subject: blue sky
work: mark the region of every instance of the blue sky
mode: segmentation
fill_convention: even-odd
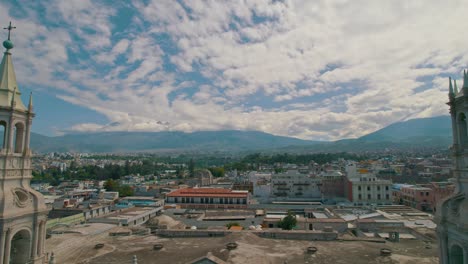
[[[257,130],[279,135],[318,140],[331,140],[361,136],[395,122],[415,118],[449,114],[446,106],[449,75],[459,80],[468,60],[468,39],[462,22],[468,10],[468,1],[417,1],[325,0],[321,1],[293,0],[206,1],[196,0],[134,0],[130,1],[46,0],[42,1],[0,1],[0,23],[6,26],[10,19],[17,28],[12,34],[14,65],[24,100],[32,90],[37,117],[34,121],[33,131],[48,135],[88,131],[187,131],[236,129],[243,130]]]

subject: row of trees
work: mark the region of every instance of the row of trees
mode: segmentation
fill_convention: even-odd
[[[234,170],[243,171],[256,170],[260,164],[290,163],[301,164],[307,164],[313,161],[322,164],[334,161],[341,158],[359,161],[368,158],[364,156],[347,153],[332,153],[300,154],[298,155],[285,153],[281,154],[267,155],[256,153],[247,155],[241,158],[235,159],[231,157],[226,158],[218,157],[212,157],[216,162],[209,162],[207,157],[201,157],[201,160],[195,160],[186,156],[180,156],[174,159],[168,158],[145,157],[140,160],[127,160],[123,166],[115,164],[110,164],[103,167],[93,165],[77,166],[73,160],[68,171],[62,172],[57,168],[50,168],[44,171],[38,172],[33,172],[34,181],[47,182],[55,184],[62,179],[67,180],[82,180],[91,179],[96,180],[119,179],[123,176],[133,174],[148,175],[152,174],[157,175],[168,169],[176,169],[177,178],[194,177],[196,169],[208,167],[214,177],[224,177],[226,171]],[[93,158],[107,158],[115,156],[97,156]],[[180,163],[164,163],[161,161],[182,162]],[[212,164],[208,166],[205,164]]]
[[[104,187],[107,190],[105,191],[110,191],[119,192],[119,196],[121,197],[132,196],[134,195],[134,191],[131,187],[127,185],[123,185],[121,186],[118,181],[110,179],[109,179],[105,182]]]
[[[368,157],[364,155],[353,154],[351,153],[341,152],[343,153],[326,153],[304,154],[292,154],[284,153],[280,154],[268,155],[257,153],[247,155],[238,161],[227,164],[224,165],[225,170],[231,170],[236,169],[240,171],[256,170],[259,164],[267,164],[272,165],[276,163],[308,164],[313,161],[321,165],[327,163],[340,159],[352,160],[359,161],[368,159]]]

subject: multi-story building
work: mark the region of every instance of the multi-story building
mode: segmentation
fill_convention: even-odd
[[[370,172],[365,169],[359,169],[356,173],[352,173],[352,177],[347,177],[347,185],[345,190],[348,200],[352,202],[357,205],[374,204],[391,204],[392,202],[391,190],[392,182],[389,180],[384,180],[377,178],[374,174]]]
[[[320,199],[321,197],[320,187],[321,183],[321,179],[319,178],[313,177],[307,174],[302,174],[297,171],[291,170],[284,173],[273,174],[271,178],[272,194],[271,192],[272,197],[300,199],[300,198],[311,199]]]
[[[455,190],[455,185],[449,182],[431,182],[431,183],[419,185],[394,184],[392,190],[393,199],[394,203],[406,205],[417,209],[423,211],[430,211],[435,212],[436,210],[437,204],[447,197],[451,195]]]
[[[270,197],[271,189],[271,173],[259,173],[255,171],[248,173],[249,180],[253,185],[253,195],[258,198],[264,199],[268,199]]]
[[[432,207],[432,211],[435,212],[437,211],[437,205],[442,201],[451,195],[455,192],[455,184],[454,184],[450,182],[432,182],[428,184],[424,186],[426,186],[431,189],[432,189],[433,194],[431,203]]]
[[[392,192],[393,202],[396,203],[412,207],[422,211],[432,211],[434,205],[432,204],[433,200],[433,190],[430,188],[418,185],[393,185]]]
[[[236,191],[228,189],[218,188],[204,188],[186,188],[174,190],[166,195],[166,203],[176,204],[183,208],[218,209],[227,208],[245,209],[249,203],[249,195],[248,191]]]
[[[345,176],[339,171],[334,170],[332,171],[326,171],[320,174],[321,184],[321,191],[323,198],[345,197]]]

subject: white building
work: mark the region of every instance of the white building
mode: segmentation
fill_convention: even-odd
[[[358,175],[357,166],[355,162],[349,162],[345,167],[346,177],[349,179],[358,178]]]
[[[254,171],[248,174],[249,180],[252,183],[253,187],[253,196],[262,199],[267,199],[270,197],[271,191],[271,178],[272,174],[270,173],[258,173]]]
[[[351,172],[351,177],[348,177],[347,185],[345,189],[348,200],[352,202],[357,205],[378,204],[392,204],[392,189],[391,191],[392,182],[389,180],[383,180],[378,178],[372,173],[366,170],[362,169],[356,172]]]
[[[302,198],[309,199],[316,199],[321,198],[320,185],[322,181],[318,178],[312,177],[307,174],[302,174],[295,170],[291,170],[284,173],[274,174],[271,177],[271,196],[278,198],[289,198],[298,199]]]

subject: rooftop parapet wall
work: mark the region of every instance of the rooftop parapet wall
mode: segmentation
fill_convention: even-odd
[[[293,230],[294,231],[274,230],[252,231],[248,230],[242,231],[236,231],[224,230],[220,231],[216,230],[156,230],[154,234],[165,237],[216,237],[225,236],[231,233],[238,232],[252,233],[258,236],[263,238],[284,239],[300,240],[317,241],[327,241],[336,240],[338,237],[338,233],[336,232],[307,231]]]

